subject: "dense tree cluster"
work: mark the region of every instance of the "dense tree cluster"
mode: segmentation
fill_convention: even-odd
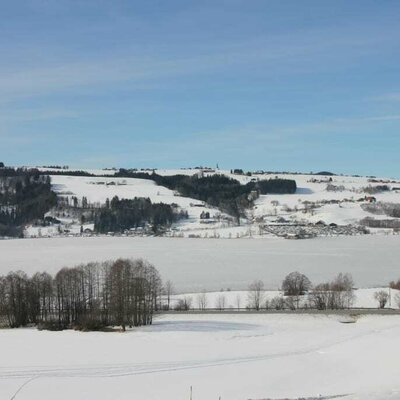
[[[200,177],[196,175],[192,176],[182,175],[161,176],[155,173],[150,174],[143,172],[132,172],[121,168],[115,175],[121,177],[130,177],[154,180],[157,185],[164,186],[172,190],[179,192],[182,196],[189,197],[200,200],[217,207],[238,219],[243,215],[245,209],[251,206],[255,196],[251,193],[264,194],[274,193],[283,194],[285,193],[290,194],[295,193],[297,187],[294,180],[276,178],[276,179],[263,180],[256,182],[250,182],[244,186],[236,180],[223,175],[215,175]]]
[[[400,204],[398,203],[379,202],[375,203],[366,203],[361,205],[362,208],[366,211],[370,213],[378,215],[382,215],[384,214],[391,217],[396,218],[400,218]]]
[[[44,215],[49,209],[57,204],[57,196],[51,189],[50,177],[46,175],[41,175],[38,170],[33,169],[27,170],[23,169],[5,168],[0,168],[0,236],[4,235],[17,236],[21,234],[22,226],[27,223],[44,218]]]
[[[289,179],[274,178],[274,179],[263,180],[253,183],[247,184],[251,187],[260,191],[260,194],[294,194],[297,189],[296,181]]]
[[[392,281],[389,283],[389,287],[393,289],[400,290],[400,279],[396,280],[398,281]]]
[[[138,326],[151,324],[154,311],[157,307],[159,295],[161,291],[161,279],[158,272],[154,266],[142,260],[119,259],[113,262],[91,263],[72,268],[63,268],[53,277],[47,273],[38,273],[31,277],[20,271],[12,272],[5,276],[0,276],[0,322],[11,327],[18,327],[34,324],[40,327],[57,330],[73,327],[80,329],[94,330],[103,328],[107,326],[121,326],[124,331],[127,326]]]
[[[319,284],[314,287],[310,294],[310,304],[319,310],[332,309],[339,309],[350,308],[354,301],[354,294],[353,289],[354,283],[350,274],[345,274],[339,273],[337,277],[330,282]]]
[[[366,227],[375,228],[386,228],[398,230],[400,229],[400,219],[376,219],[372,217],[366,217],[361,220],[360,219],[360,224]]]
[[[64,170],[68,170],[69,168],[69,166],[65,165],[64,166],[58,165],[43,165],[42,168],[47,169],[53,169]]]
[[[40,171],[41,174],[45,175],[49,174],[52,175],[69,176],[90,177],[98,176],[103,177],[107,177],[111,176],[107,174],[101,175],[95,175],[95,174],[80,170],[71,170],[73,171],[63,169],[59,169],[55,167],[48,167],[51,168],[55,168],[59,170],[45,171]]]
[[[390,191],[390,187],[389,186],[385,184],[386,185],[376,185],[374,186],[370,185],[366,187],[359,189],[362,191],[369,194],[375,194],[387,191]]]
[[[95,230],[100,233],[115,232],[121,232],[132,228],[143,227],[149,223],[154,233],[158,232],[162,228],[171,224],[181,218],[187,218],[187,213],[178,211],[177,206],[160,203],[153,203],[147,198],[121,199],[114,197],[111,202],[107,202],[105,207],[100,210],[95,217]]]
[[[238,181],[222,175],[213,175],[205,177],[175,175],[162,177],[163,185],[171,189],[179,192],[182,196],[189,197],[200,200],[217,207],[238,219],[243,214],[243,210],[250,206],[252,200],[247,197],[251,191],[248,187],[241,185]]]

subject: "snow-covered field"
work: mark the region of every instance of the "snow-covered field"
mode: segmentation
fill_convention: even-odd
[[[307,275],[314,284],[333,278],[338,272],[348,272],[352,274],[357,287],[377,287],[387,285],[389,281],[400,278],[400,236],[385,236],[369,235],[362,236],[323,238],[296,241],[276,239],[267,240],[257,239],[190,239],[147,237],[92,237],[0,240],[0,274],[20,269],[30,273],[46,270],[54,273],[64,266],[72,266],[83,262],[100,261],[122,257],[145,258],[156,266],[165,280],[169,279],[173,281],[177,290],[181,292],[228,289],[243,290],[256,278],[264,281],[266,289],[278,290],[284,277],[290,272],[297,270]]]
[[[190,399],[190,385],[193,400],[224,399],[228,400],[269,399],[340,396],[347,400],[383,400],[400,398],[400,345],[400,316],[361,316],[356,323],[344,324],[339,316],[305,315],[169,315],[158,318],[153,325],[122,333],[46,332],[33,329],[0,330],[0,398],[23,400],[129,400],[133,399],[160,400]]]

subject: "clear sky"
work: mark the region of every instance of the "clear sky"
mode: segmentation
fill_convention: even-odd
[[[0,160],[10,165],[66,164],[82,167],[180,167],[218,164],[222,168],[311,171],[328,170],[336,172],[400,177],[400,0],[376,0],[292,0],[209,0],[125,0],[1,0],[0,17]]]

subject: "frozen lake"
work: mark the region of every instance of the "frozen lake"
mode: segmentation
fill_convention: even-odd
[[[55,272],[64,266],[70,266],[89,261],[99,261],[121,257],[145,258],[151,262],[159,269],[164,279],[169,279],[173,281],[177,290],[184,291],[231,289],[246,289],[249,282],[255,279],[262,279],[267,289],[277,289],[285,275],[294,270],[307,274],[314,283],[333,277],[337,272],[351,272],[357,286],[370,287],[386,285],[389,281],[400,278],[400,236],[372,236],[321,238],[310,240],[254,239],[197,239],[106,237],[31,239],[7,240],[0,241],[0,273],[4,274],[11,270],[21,269],[30,274],[42,270]]]

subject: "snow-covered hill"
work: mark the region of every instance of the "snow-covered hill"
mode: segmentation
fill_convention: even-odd
[[[255,202],[253,207],[247,210],[247,218],[242,218],[240,226],[231,218],[219,210],[195,199],[180,196],[179,193],[158,185],[153,181],[144,179],[112,177],[116,170],[85,170],[96,177],[52,175],[60,170],[46,169],[51,175],[53,189],[60,197],[69,198],[76,197],[80,199],[84,197],[95,206],[99,206],[115,196],[120,198],[148,197],[154,203],[176,204],[183,210],[188,212],[189,218],[174,225],[167,235],[193,237],[217,237],[226,238],[249,237],[287,236],[298,237],[300,232],[312,235],[358,234],[362,232],[358,227],[368,219],[385,221],[379,228],[369,227],[371,233],[379,232],[392,233],[398,231],[400,226],[400,219],[386,214],[380,210],[380,204],[394,204],[400,210],[400,182],[395,180],[353,176],[297,174],[272,174],[266,173],[234,174],[228,170],[194,169],[154,170],[159,175],[192,175],[199,174],[206,176],[222,174],[237,180],[242,184],[275,178],[296,180],[297,190],[295,194],[279,194],[261,195]],[[29,227],[26,232],[27,236],[56,236],[60,230],[53,227],[41,229]],[[79,233],[81,223],[73,217],[62,221],[68,225],[68,231],[73,234]],[[209,212],[210,218],[206,220],[199,217],[204,212]],[[390,225],[386,228],[387,221],[394,221],[395,229]],[[303,227],[311,224],[318,224],[313,227]],[[83,228],[92,228],[91,224]],[[342,227],[350,225],[350,229]]]

